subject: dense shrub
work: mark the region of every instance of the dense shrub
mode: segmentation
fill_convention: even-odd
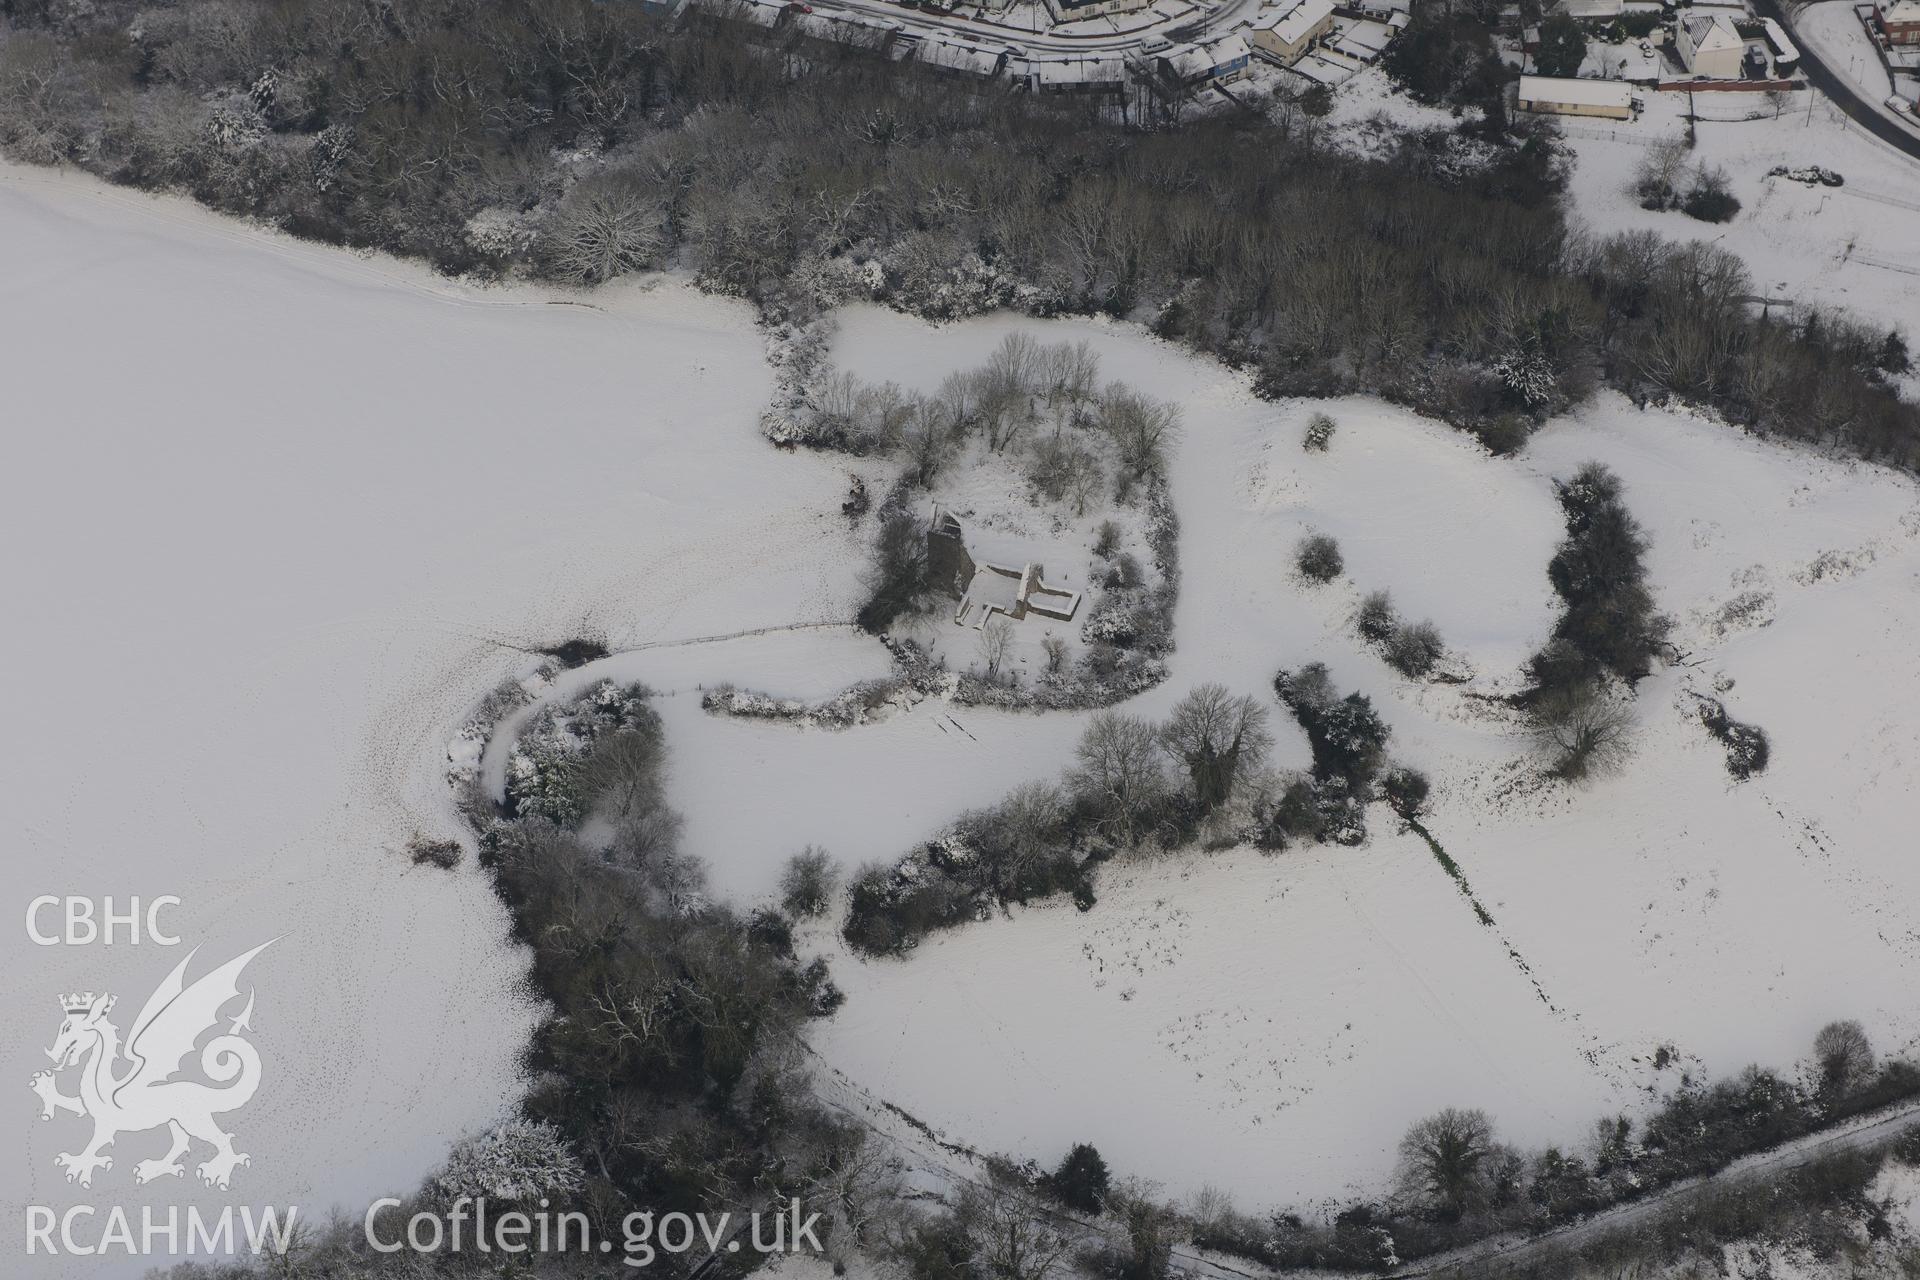
[[[1106,1163],[1096,1148],[1090,1144],[1080,1143],[1074,1145],[1053,1172],[1044,1178],[1043,1187],[1063,1205],[1083,1213],[1097,1214],[1105,1207],[1109,1193],[1110,1175]]]
[[[1430,674],[1445,651],[1437,628],[1429,621],[1398,626],[1384,643],[1384,655],[1388,663],[1402,674],[1414,678],[1422,678]]]
[[[1300,575],[1312,582],[1325,583],[1339,577],[1343,570],[1344,564],[1336,540],[1327,535],[1315,534],[1302,539],[1296,551],[1296,568]]]
[[[1548,753],[1554,774],[1574,781],[1616,767],[1625,757],[1632,718],[1623,692],[1648,673],[1665,646],[1669,621],[1655,611],[1644,562],[1648,542],[1626,508],[1619,480],[1602,464],[1589,463],[1568,480],[1554,482],[1568,531],[1548,566],[1548,578],[1564,604],[1550,641],[1525,664],[1528,686],[1518,700],[1531,714],[1533,735]]]
[[[1363,639],[1373,644],[1383,644],[1392,638],[1400,625],[1387,591],[1374,591],[1364,597],[1355,619],[1356,630]]]
[[[1336,421],[1329,415],[1323,412],[1316,412],[1308,419],[1303,438],[1303,448],[1309,452],[1326,452],[1336,431]]]
[[[1311,662],[1296,670],[1278,672],[1274,683],[1275,693],[1305,731],[1313,757],[1312,777],[1289,782],[1267,817],[1261,841],[1268,848],[1283,848],[1290,837],[1354,844],[1365,839],[1364,806],[1373,799],[1376,777],[1383,765],[1390,730],[1363,693],[1336,696],[1325,665]]]
[[[863,629],[879,635],[901,617],[921,611],[929,600],[931,588],[928,578],[926,531],[921,521],[896,506],[883,512],[871,547],[869,563],[862,582],[868,598],[858,611],[857,622]]]
[[[1700,716],[1706,728],[1725,747],[1727,770],[1738,781],[1744,781],[1765,770],[1770,760],[1770,742],[1762,727],[1732,718],[1718,699],[1702,698],[1700,702]]]
[[[1668,622],[1656,613],[1643,561],[1648,545],[1638,523],[1627,510],[1620,480],[1601,463],[1588,463],[1567,480],[1554,483],[1566,521],[1567,535],[1548,565],[1548,577],[1566,607],[1552,632],[1597,668],[1604,669],[1629,682],[1646,676],[1664,641]]]
[[[1738,213],[1742,203],[1731,193],[1725,172],[1701,168],[1696,174],[1693,183],[1682,199],[1679,207],[1690,217],[1712,223],[1728,222]]]
[[[841,933],[852,948],[872,955],[900,955],[912,949],[926,933],[984,917],[994,906],[1025,902],[1060,892],[1077,891],[1087,882],[1076,848],[1086,818],[1058,788],[1036,783],[1019,788],[1000,804],[962,814],[942,835],[895,863],[868,866],[849,885],[849,910]]]
[[[1282,671],[1275,677],[1275,692],[1306,732],[1313,755],[1315,776],[1344,778],[1357,793],[1365,791],[1383,759],[1390,729],[1374,710],[1368,696],[1357,692],[1336,699],[1323,664],[1311,663],[1293,672]]]
[[[926,933],[980,917],[984,908],[977,890],[928,866],[922,858],[911,866],[878,864],[863,868],[848,884],[848,912],[841,935],[854,950],[873,955],[899,955],[911,950]]]
[[[1492,45],[1488,25],[1467,11],[1429,4],[1416,7],[1410,23],[1388,47],[1382,61],[1390,76],[1419,101],[1473,106],[1499,112],[1501,89],[1508,77]]]
[[[1555,12],[1540,24],[1535,61],[1540,74],[1555,77],[1571,77],[1576,76],[1586,56],[1588,44],[1585,31],[1579,20],[1564,12]]]
[[[1402,818],[1417,819],[1425,809],[1431,785],[1425,774],[1409,767],[1401,766],[1388,770],[1381,783],[1382,795]]]
[[[464,851],[459,842],[451,839],[436,839],[416,834],[408,841],[407,852],[411,864],[432,866],[444,870],[450,870],[458,866],[464,857]]]

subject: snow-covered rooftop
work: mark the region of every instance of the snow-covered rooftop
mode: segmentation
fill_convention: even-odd
[[[961,40],[932,35],[922,40],[917,51],[917,59],[924,64],[986,77],[992,76],[998,68],[1004,50],[985,47]]]
[[[1741,48],[1745,44],[1724,15],[1714,15],[1690,17],[1686,23],[1687,32],[1696,50],[1707,51],[1729,48]]]
[[[1124,59],[1117,55],[1045,58],[1029,58],[1025,64],[1028,73],[1041,86],[1062,87],[1089,85],[1123,84],[1126,76]]]
[[[1334,6],[1331,0],[1298,0],[1294,4],[1262,16],[1252,24],[1255,30],[1270,30],[1280,39],[1290,45],[1299,42],[1317,25],[1332,15]]]
[[[1239,61],[1244,62],[1251,53],[1244,37],[1236,33],[1215,40],[1178,47],[1163,54],[1163,60],[1171,73],[1182,82],[1206,78],[1221,68]],[[1308,3],[1326,3],[1326,0],[1307,0]]]
[[[1797,61],[1800,55],[1797,47],[1777,21],[1769,17],[1762,19],[1764,29],[1779,61]],[[1914,6],[1916,16],[1920,16],[1920,0],[1909,0]]]
[[[1522,101],[1625,108],[1631,104],[1632,87],[1624,82],[1524,75],[1519,80],[1518,97]]]

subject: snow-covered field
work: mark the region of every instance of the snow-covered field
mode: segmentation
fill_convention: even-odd
[[[839,962],[849,1004],[818,1036],[822,1053],[850,1077],[959,1139],[1047,1159],[1075,1140],[1095,1141],[1121,1167],[1183,1191],[1213,1181],[1255,1205],[1377,1185],[1406,1122],[1441,1104],[1483,1105],[1521,1142],[1579,1142],[1594,1116],[1675,1082],[1649,1065],[1660,1043],[1719,1075],[1753,1060],[1790,1068],[1825,1019],[1858,1015],[1890,1051],[1916,1044],[1920,874],[1910,855],[1920,662],[1903,638],[1920,620],[1920,491],[1907,479],[1757,442],[1676,414],[1639,412],[1614,397],[1543,431],[1518,461],[1492,460],[1444,428],[1364,400],[1328,405],[1343,425],[1324,457],[1298,448],[1307,406],[1263,406],[1228,375],[1118,327],[1049,325],[1043,337],[1086,335],[1137,386],[1186,404],[1189,432],[1172,469],[1185,563],[1173,679],[1132,706],[1150,715],[1203,679],[1262,694],[1277,667],[1326,660],[1339,686],[1369,692],[1393,724],[1397,756],[1435,772],[1440,794],[1432,824],[1497,921],[1483,928],[1423,846],[1377,817],[1369,847],[1264,857],[1248,850],[1108,869],[1092,913],[1055,903],[929,941],[906,963]],[[1388,587],[1407,616],[1431,616],[1485,691],[1506,688],[1551,621],[1543,567],[1561,532],[1548,481],[1595,457],[1617,468],[1654,541],[1653,575],[1690,662],[1642,686],[1640,751],[1623,774],[1582,791],[1531,791],[1515,763],[1527,750],[1510,723],[1454,688],[1411,685],[1351,638],[1348,618],[1363,588]],[[855,371],[914,384],[987,348],[1014,320],[991,319],[936,331],[875,311],[845,320],[838,353]],[[1773,772],[1735,788],[1682,690],[1710,692],[1723,674],[1734,714],[1765,725],[1777,746]],[[1288,576],[1292,544],[1308,527],[1340,537],[1354,584],[1307,590]],[[1279,758],[1304,764],[1305,742],[1285,724]]]
[[[772,383],[747,310],[672,286],[601,291],[589,305],[550,305],[538,294],[464,291],[412,268],[293,244],[193,210],[45,172],[0,169],[0,395],[9,451],[0,478],[6,734],[0,781],[10,825],[2,1077],[12,1082],[0,1204],[304,1203],[310,1211],[414,1183],[458,1133],[511,1105],[527,1012],[514,988],[523,963],[505,943],[505,919],[472,863],[453,874],[408,867],[400,848],[413,832],[451,834],[444,747],[474,699],[529,659],[521,647],[596,628],[615,646],[846,617],[854,582],[835,466],[770,450],[752,426]],[[251,1106],[229,1118],[252,1162],[223,1194],[168,1180],[135,1190],[131,1164],[165,1148],[165,1132],[122,1137],[114,1166],[85,1191],[63,1183],[54,1155],[83,1146],[87,1127],[73,1115],[41,1123],[26,1085],[60,1023],[59,993],[111,989],[129,1017],[190,944],[208,966],[284,934],[250,969],[265,1082]],[[185,946],[33,947],[23,931],[27,899],[37,894],[183,898],[165,920]],[[868,669],[822,662],[817,633],[796,633],[806,661],[788,660],[777,635],[744,652],[703,645],[733,677],[776,689],[795,666],[837,678]],[[678,649],[634,656],[638,673],[674,688],[690,668]],[[728,761],[687,759],[681,768],[724,774]]]
[[[1369,846],[1263,856],[1248,849],[1108,867],[1093,912],[1052,903],[930,940],[907,962],[859,962],[817,931],[850,998],[814,1046],[846,1078],[973,1145],[1050,1159],[1078,1139],[1174,1193],[1217,1182],[1250,1206],[1378,1186],[1405,1123],[1440,1104],[1485,1105],[1516,1141],[1577,1143],[1594,1114],[1644,1098],[1657,1043],[1714,1072],[1794,1061],[1827,1018],[1859,1016],[1887,1052],[1920,1036],[1920,879],[1910,829],[1920,742],[1920,493],[1909,479],[1743,439],[1727,429],[1605,397],[1503,462],[1446,428],[1372,401],[1264,405],[1238,376],[1117,324],[986,319],[940,329],[864,308],[844,316],[834,358],[859,377],[923,390],[982,359],[1009,329],[1094,343],[1108,376],[1184,406],[1187,430],[1170,467],[1184,565],[1172,678],[1129,708],[1154,717],[1203,680],[1267,698],[1275,669],[1324,660],[1340,686],[1369,692],[1394,729],[1393,753],[1436,777],[1434,827],[1498,923],[1483,927],[1424,846],[1377,813]],[[958,813],[1065,764],[1084,717],[957,711],[936,701],[842,733],[716,718],[699,711],[699,688],[717,682],[813,698],[885,669],[876,646],[834,624],[852,614],[858,548],[838,510],[847,472],[831,458],[770,449],[754,426],[771,381],[746,310],[666,284],[603,290],[582,306],[524,291],[468,292],[407,268],[289,244],[186,209],[38,173],[0,170],[0,380],[15,448],[0,496],[13,545],[0,585],[10,603],[4,797],[22,835],[17,893],[180,894],[179,931],[219,955],[286,933],[255,967],[267,1084],[238,1127],[255,1159],[227,1197],[323,1205],[410,1183],[457,1133],[508,1105],[526,1012],[511,990],[519,965],[479,873],[411,870],[398,850],[411,833],[450,831],[444,748],[476,697],[528,663],[525,648],[593,629],[621,652],[556,686],[614,673],[661,689],[687,842],[732,899],[764,896],[783,857],[815,841],[849,864],[896,855]],[[1655,586],[1690,660],[1641,686],[1639,752],[1621,774],[1578,792],[1527,786],[1515,725],[1472,693],[1508,691],[1554,615],[1543,569],[1561,530],[1549,480],[1594,457],[1615,466],[1652,537]],[[164,971],[147,949],[38,949],[13,940],[6,1012],[20,1034],[0,1068],[24,1083],[56,1026],[55,993],[105,986],[139,998]],[[1351,611],[1374,588],[1438,626],[1469,686],[1412,685],[1351,636]],[[1774,769],[1735,788],[1685,695],[1725,677],[1729,709],[1773,734]],[[6,1202],[73,1203],[51,1160],[77,1140],[74,1122],[32,1127],[0,1186]],[[1293,545],[1310,529],[1341,540],[1348,581],[1309,589],[1291,576]],[[103,1176],[128,1203],[177,1201],[191,1187],[129,1188],[124,1165]],[[1299,449],[1313,408],[1341,423],[1326,455]],[[1304,765],[1306,743],[1276,709],[1277,765]]]

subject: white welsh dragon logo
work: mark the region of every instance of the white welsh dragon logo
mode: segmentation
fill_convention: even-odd
[[[194,952],[180,962],[147,1000],[122,1045],[118,1029],[107,1017],[116,1003],[112,995],[70,995],[60,999],[65,1018],[49,1054],[55,1069],[36,1073],[30,1084],[41,1100],[43,1120],[63,1110],[93,1119],[94,1136],[81,1153],[57,1156],[68,1181],[90,1187],[95,1170],[112,1169],[113,1159],[101,1153],[120,1135],[167,1126],[172,1143],[163,1157],[138,1161],[134,1169],[137,1183],[185,1173],[182,1161],[194,1139],[212,1145],[214,1154],[196,1167],[202,1182],[226,1190],[236,1165],[250,1164],[250,1157],[235,1150],[232,1137],[215,1123],[214,1116],[244,1107],[258,1088],[261,1070],[258,1052],[240,1033],[249,1029],[255,1000],[249,987],[245,1008],[230,1020],[228,1031],[209,1040],[199,1054],[200,1070],[220,1087],[196,1080],[173,1078],[203,1035],[217,1026],[222,1008],[239,996],[238,978],[245,967],[271,940],[186,985],[183,977]],[[80,1071],[78,1096],[59,1093],[55,1074],[78,1064]]]

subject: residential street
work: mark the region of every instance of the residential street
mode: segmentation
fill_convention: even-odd
[[[1795,38],[1801,52],[1801,63],[1811,84],[1831,100],[1864,129],[1915,160],[1920,160],[1920,129],[1906,127],[1887,117],[1877,102],[1870,101],[1822,59],[1818,51],[1794,26],[1802,5],[1798,4],[1783,6],[1779,0],[1753,0],[1754,12],[1781,22]]]

